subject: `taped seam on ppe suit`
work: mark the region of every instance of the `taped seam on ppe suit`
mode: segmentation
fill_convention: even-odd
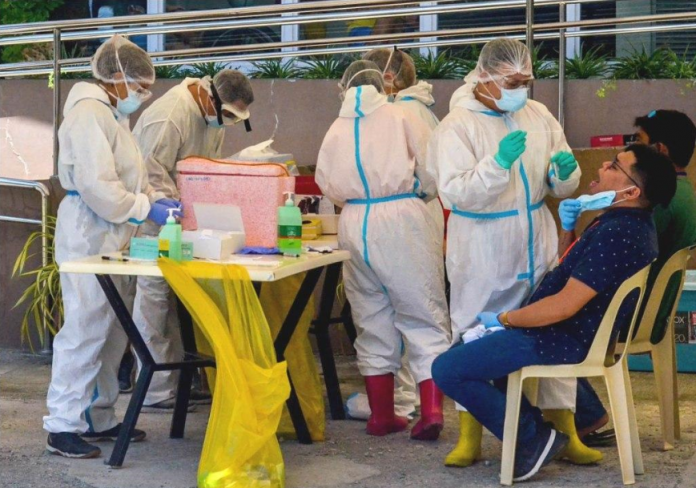
[[[387,98],[372,86],[359,86],[348,89],[338,118],[325,136],[318,158],[316,180],[325,195],[338,205],[345,205],[339,219],[339,244],[351,253],[351,260],[344,264],[345,288],[359,333],[355,344],[360,372],[364,376],[396,373],[400,368],[402,338],[406,341],[413,375],[418,383],[431,378],[431,365],[435,357],[447,349],[450,342],[449,320],[444,290],[444,268],[441,257],[441,241],[433,230],[426,204],[415,195],[416,181],[420,180],[419,191],[428,199],[436,194],[435,183],[423,166],[424,147],[423,130],[417,128],[419,121],[406,115],[402,108],[387,103]]]
[[[126,250],[139,225],[146,220],[152,202],[165,196],[149,187],[146,169],[136,142],[129,129],[128,118],[111,107],[107,93],[97,85],[81,82],[72,87],[64,107],[64,120],[59,130],[60,152],[58,169],[61,185],[69,192],[59,206],[55,242],[57,263],[112,252]],[[118,424],[113,407],[118,395],[117,371],[128,340],[94,275],[60,273],[65,321],[54,341],[52,378],[47,397],[49,415],[44,418],[44,429],[53,433],[66,432],[79,433],[108,430]],[[129,304],[129,278],[113,276],[114,283],[127,304]]]
[[[545,106],[530,99],[518,112],[501,114],[489,109],[475,99],[472,83],[466,83],[454,93],[450,106],[451,111],[434,132],[428,148],[428,168],[436,179],[443,204],[454,211],[448,226],[447,268],[451,286],[450,307],[454,340],[459,341],[463,333],[477,325],[476,315],[483,311],[504,311],[519,308],[551,267],[556,263],[558,242],[556,225],[543,199],[548,195],[563,198],[571,195],[578,185],[581,173],[579,166],[565,182],[549,171],[552,153],[570,150],[561,127]],[[518,129],[528,131],[526,151],[510,170],[503,169],[494,159],[499,143],[507,134]],[[557,388],[550,406],[538,405],[542,408],[575,408],[575,386],[572,380],[554,380],[568,383],[565,388]],[[540,383],[540,391],[545,389],[546,380]]]
[[[176,162],[192,155],[219,159],[224,138],[224,128],[212,128],[207,125],[188,87],[203,81],[193,78],[187,78],[150,105],[139,118],[133,132],[142,153],[149,175],[150,184],[168,198],[179,200],[180,195],[176,185]],[[164,278],[140,276],[137,281],[133,318],[156,362],[174,362],[180,360],[183,355],[175,298]],[[154,374],[144,405],[152,405],[175,397],[178,380],[178,371],[161,371]],[[146,222],[139,231],[140,236],[158,236],[161,227],[153,222]],[[201,96],[207,96],[207,91],[201,86]],[[190,213],[194,209],[185,209]]]

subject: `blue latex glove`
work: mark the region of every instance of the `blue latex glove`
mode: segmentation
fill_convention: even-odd
[[[578,164],[573,154],[569,152],[565,151],[561,151],[554,155],[551,159],[551,163],[557,165],[558,169],[558,176],[561,181],[566,181],[578,166]]]
[[[561,202],[559,206],[559,217],[561,221],[562,227],[565,231],[571,231],[575,230],[576,224],[582,209],[581,203],[575,199],[566,199]]]
[[[494,157],[494,158],[502,168],[509,170],[513,164],[524,152],[526,148],[526,140],[527,132],[525,131],[517,130],[504,137],[500,142],[498,152]]]
[[[169,210],[177,207],[171,207],[159,202],[161,201],[153,203],[149,212],[147,218],[151,220],[155,223],[159,225],[165,225],[167,219],[169,215]],[[176,211],[172,212],[174,216],[179,218],[183,217],[183,213],[179,210],[174,210]]]
[[[180,202],[173,199],[167,198],[163,198],[155,202],[164,205],[169,208],[179,208],[183,211],[183,204]]]
[[[492,312],[483,312],[477,315],[477,320],[487,328],[485,329],[490,329],[496,327],[504,327],[502,323],[498,319],[499,314]]]

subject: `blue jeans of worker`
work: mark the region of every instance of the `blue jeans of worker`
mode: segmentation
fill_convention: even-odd
[[[432,368],[433,380],[445,394],[463,406],[485,427],[502,441],[505,416],[507,375],[527,366],[560,364],[548,359],[543,353],[539,335],[528,334],[518,329],[507,329],[465,344],[457,344],[434,360]],[[543,422],[541,412],[538,408],[534,407],[523,397],[519,420],[518,443],[532,441]],[[571,353],[565,358],[569,364],[581,362],[586,353]]]
[[[598,420],[608,413],[607,412],[597,394],[586,378],[579,378],[577,385],[577,392],[575,420],[576,428],[582,430],[596,424]]]

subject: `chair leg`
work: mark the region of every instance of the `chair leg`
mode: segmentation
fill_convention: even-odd
[[[626,389],[622,365],[616,365],[605,369],[605,379],[615,428],[623,481],[624,485],[635,484],[635,475],[631,450],[631,443],[630,424],[627,409]]]
[[[631,449],[634,468],[634,473],[638,475],[644,474],[644,469],[641,446],[637,421],[636,417],[634,400],[632,390],[631,378],[628,369],[628,363],[625,357],[623,361],[623,373],[624,377],[627,402],[627,410],[629,422],[631,439]]]
[[[537,378],[527,378],[523,384],[523,393],[531,405],[537,406],[538,401],[539,379]]]
[[[515,456],[522,390],[522,376],[520,371],[508,375],[508,380],[505,419],[504,426],[500,481],[502,485],[511,486],[513,482],[515,462]]]
[[[651,353],[658,397],[663,441],[663,450],[667,451],[674,449],[676,438],[676,433],[678,422],[678,400],[676,399],[674,379],[675,359],[672,355],[672,348],[667,336],[661,342],[653,346]]]

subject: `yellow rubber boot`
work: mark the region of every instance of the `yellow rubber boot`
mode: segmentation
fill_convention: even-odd
[[[459,438],[455,448],[446,456],[444,464],[448,467],[457,467],[461,468],[471,466],[481,455],[482,426],[469,412],[459,411]]]
[[[569,437],[569,442],[567,446],[560,456],[574,464],[582,465],[598,463],[603,459],[603,455],[600,451],[590,448],[582,443],[577,434],[573,412],[570,410],[552,409],[543,411],[543,415],[545,420],[553,423],[556,429]]]

